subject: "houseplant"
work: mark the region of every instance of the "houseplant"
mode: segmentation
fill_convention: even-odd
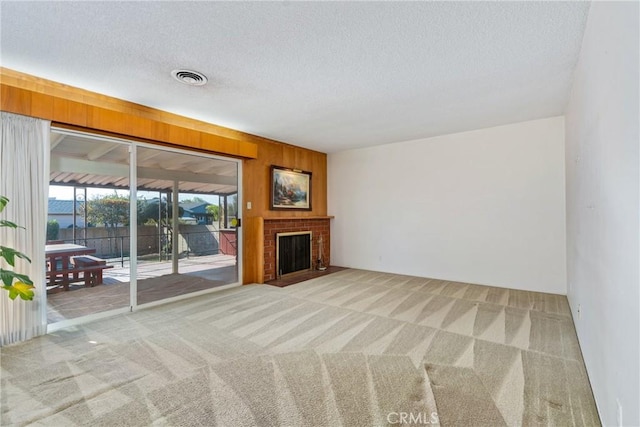
[[[2,283],[2,288],[6,289],[9,293],[8,297],[14,300],[19,296],[24,300],[32,300],[34,296],[33,287],[33,283],[28,275],[20,274],[12,270],[0,268],[0,280]],[[12,248],[0,245],[0,258],[4,259],[8,265],[15,268],[15,259],[20,258],[31,262],[30,258],[26,255]],[[8,220],[0,219],[0,227],[7,227],[15,229],[20,228],[24,228]],[[5,196],[0,196],[0,213],[2,212],[9,201]]]

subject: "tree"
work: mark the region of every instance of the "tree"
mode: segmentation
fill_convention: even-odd
[[[86,203],[87,215],[87,222],[98,225],[103,224],[107,231],[108,236],[109,254],[115,254],[124,250],[123,241],[116,238],[118,231],[117,227],[122,226],[128,226],[130,218],[129,213],[129,196],[119,196],[114,190],[114,194],[100,197],[96,196],[91,200]]]
[[[52,220],[48,220],[47,224],[46,233],[46,240],[49,241],[58,240],[59,232],[60,227],[58,221],[55,219],[50,219]]]
[[[113,195],[95,197],[87,203],[87,221],[94,224],[104,224],[105,227],[116,227],[120,225],[129,225],[129,196],[121,196],[114,192]]]
[[[167,217],[170,221],[173,216],[172,203],[167,203],[166,199],[160,200],[155,199],[151,200],[138,200],[138,224],[144,224],[152,222],[158,224],[158,220],[162,226],[171,225],[166,223]],[[184,209],[179,206],[179,218],[184,214]]]
[[[194,196],[196,197],[181,200],[181,203],[208,203],[207,201],[197,196]]]
[[[211,215],[213,220],[214,221],[218,221],[219,217],[220,209],[218,205],[217,205],[210,204],[205,207],[207,214]]]

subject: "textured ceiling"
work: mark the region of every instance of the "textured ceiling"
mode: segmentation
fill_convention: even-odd
[[[5,67],[175,113],[325,152],[408,140],[563,114],[574,68],[577,61],[589,7],[587,2],[200,2],[1,2],[1,64]],[[170,72],[176,68],[196,69],[208,76],[211,82],[205,87],[189,87],[172,80]]]

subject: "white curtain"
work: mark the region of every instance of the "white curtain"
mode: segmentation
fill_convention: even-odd
[[[32,262],[17,259],[15,269],[19,273],[28,274],[36,287],[34,301],[23,301],[19,297],[14,300],[9,299],[7,290],[0,289],[0,346],[29,339],[46,332],[46,312],[45,249],[48,196],[49,158],[50,145],[49,140],[50,122],[23,116],[1,112],[0,120],[2,129],[0,144],[0,195],[7,197],[9,201],[1,217],[26,228],[16,230],[6,227],[0,227],[0,245],[11,247],[24,253],[30,257]],[[8,267],[4,260],[0,260],[4,269]]]

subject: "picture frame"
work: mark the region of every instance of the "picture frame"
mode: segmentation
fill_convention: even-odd
[[[270,210],[312,210],[311,197],[311,182],[312,172],[272,165],[270,176],[271,189],[270,200]]]

